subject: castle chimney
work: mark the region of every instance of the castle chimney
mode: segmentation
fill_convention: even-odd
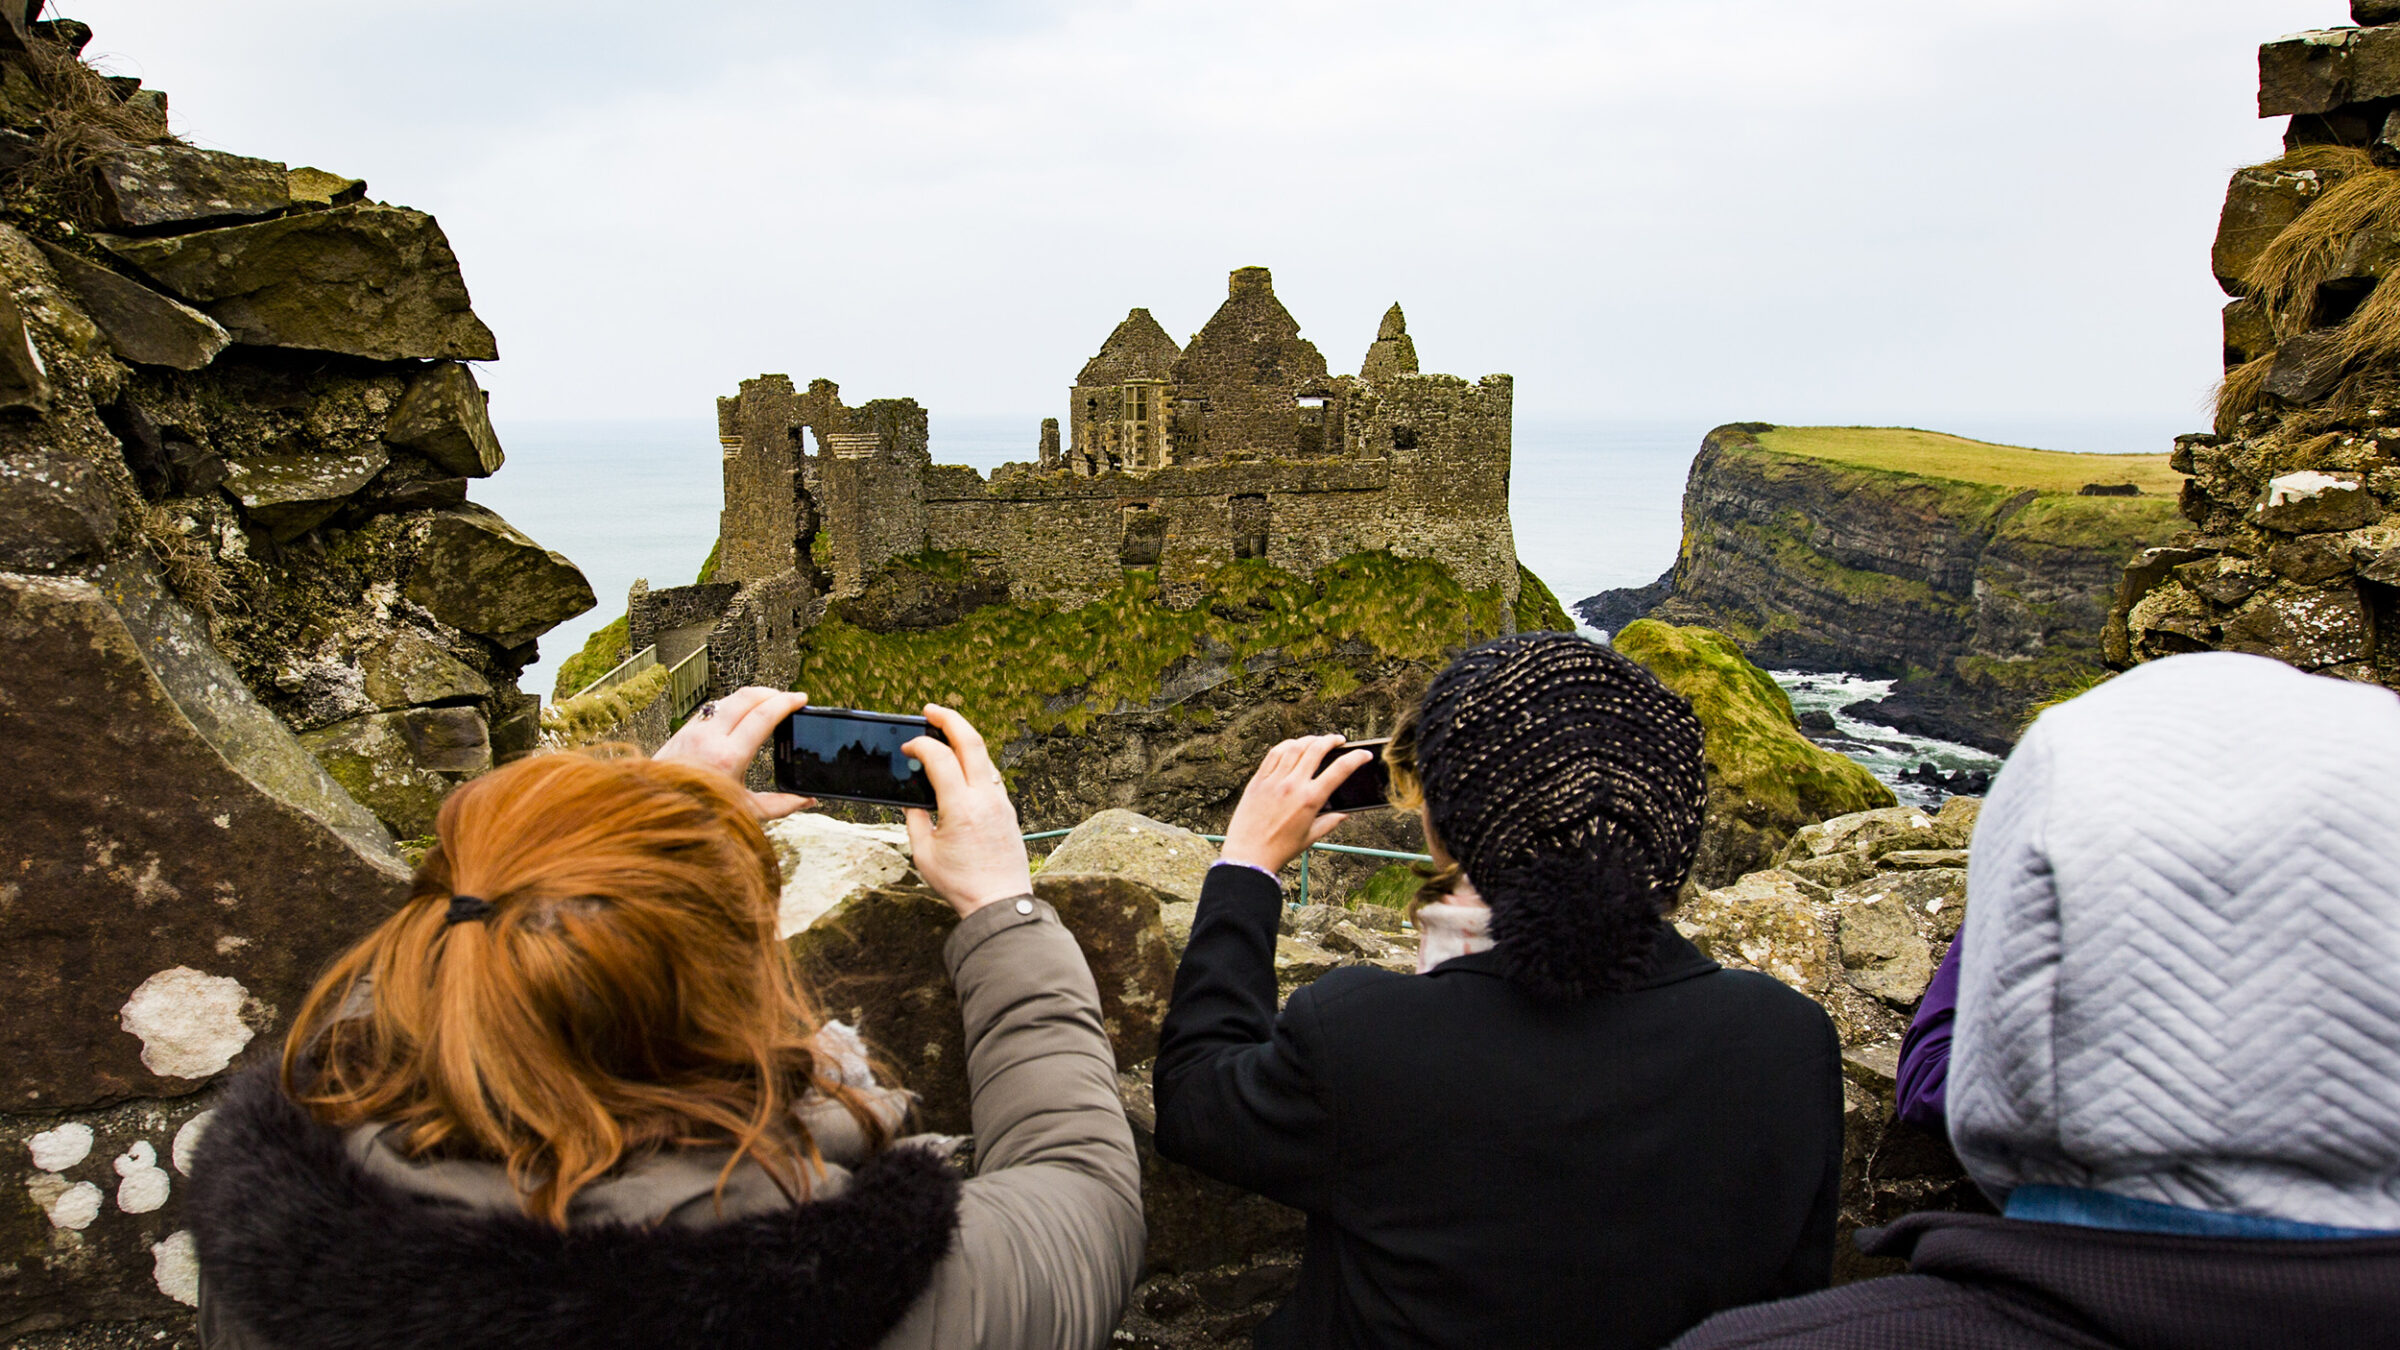
[[[1271,271],[1266,267],[1251,266],[1236,269],[1230,274],[1229,295],[1237,297],[1249,294],[1272,296]]]

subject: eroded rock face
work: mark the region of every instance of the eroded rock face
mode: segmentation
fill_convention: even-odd
[[[114,230],[144,231],[259,218],[279,214],[291,204],[285,165],[179,144],[118,145],[97,154],[93,168],[100,224]]]
[[[780,905],[780,936],[790,938],[828,912],[875,889],[899,884],[911,875],[906,829],[896,826],[855,824],[804,811],[766,824],[765,829],[778,854],[783,877]]]
[[[249,518],[262,526],[278,542],[292,540],[325,522],[348,500],[367,486],[390,462],[383,448],[370,446],[354,454],[254,454],[226,462],[226,485]]]
[[[488,477],[501,466],[504,456],[489,419],[487,401],[465,365],[446,361],[427,370],[413,379],[384,432],[386,442],[416,451],[445,471],[466,478]]]
[[[904,1084],[920,1095],[920,1128],[946,1133],[971,1133],[961,1017],[940,952],[958,919],[948,904],[917,884],[871,889],[824,915],[790,941],[806,986],[824,1014],[850,1022],[899,1073]],[[1043,877],[1036,879],[1036,895],[1052,904],[1084,950],[1100,990],[1102,1013],[1122,1070],[1153,1057],[1174,969],[1160,918],[1161,893],[1121,876]]]
[[[1087,873],[1124,876],[1134,878],[1180,901],[1196,902],[1209,867],[1217,860],[1218,848],[1196,833],[1156,821],[1130,810],[1105,810],[1082,823],[1054,849],[1042,865],[1045,877]]]
[[[188,371],[206,367],[233,339],[215,320],[193,308],[45,241],[40,247],[64,285],[125,361]]]
[[[490,639],[504,647],[516,647],[592,607],[596,599],[581,572],[561,554],[544,549],[489,510],[470,505],[437,514],[430,522],[404,589],[407,596],[443,622]]]
[[[202,309],[244,343],[339,353],[376,360],[496,360],[497,342],[471,310],[469,296],[446,237],[431,216],[403,208],[358,204],[164,238],[103,237],[99,242],[177,295]]]
[[[439,807],[454,786],[489,768],[493,761],[488,725],[473,707],[426,707],[357,717],[302,734],[300,742],[350,794],[401,839],[430,838]]]
[[[120,574],[101,584],[78,578],[0,577],[0,645],[10,699],[0,706],[0,734],[10,746],[15,787],[0,803],[10,902],[0,908],[0,1081],[12,1106],[63,1111],[137,1096],[172,1097],[195,1090],[220,1068],[209,1046],[238,1050],[294,1003],[323,964],[399,901],[406,871],[389,852],[389,838],[250,697],[184,613],[141,576]]]

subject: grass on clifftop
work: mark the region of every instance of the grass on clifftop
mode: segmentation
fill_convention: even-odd
[[[1894,794],[1859,763],[1812,743],[1799,731],[1788,696],[1725,635],[1700,627],[1675,627],[1652,619],[1627,624],[1611,643],[1689,701],[1703,724],[1712,795],[1730,794],[1764,809],[1770,817],[1804,824],[1851,812],[1896,805]]]
[[[621,615],[590,635],[580,650],[564,659],[558,668],[553,693],[553,702],[563,703],[630,656],[628,616]]]
[[[2163,496],[2171,500],[2179,493],[2184,478],[2169,467],[2166,455],[2110,455],[2060,452],[1994,444],[1941,433],[1905,428],[1819,427],[1779,427],[1757,434],[1758,443],[1771,451],[1879,470],[2051,493],[2077,493],[2085,484],[2136,484],[2145,496]]]
[[[1046,603],[992,605],[936,629],[877,632],[832,615],[801,636],[796,684],[819,706],[912,710],[929,701],[959,708],[995,738],[1015,731],[1082,733],[1094,717],[1153,704],[1170,670],[1182,659],[1211,653],[1232,665],[1273,652],[1309,671],[1326,697],[1340,697],[1357,687],[1358,643],[1379,658],[1430,664],[1501,630],[1504,600],[1498,589],[1468,591],[1439,563],[1372,552],[1346,556],[1304,579],[1259,560],[1232,562],[1209,579],[1206,602],[1184,610],[1165,605],[1152,571],[1131,569],[1116,590],[1072,609]]]

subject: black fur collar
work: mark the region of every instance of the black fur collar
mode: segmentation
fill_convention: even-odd
[[[253,1072],[237,1085],[203,1137],[193,1169],[190,1212],[208,1297],[259,1340],[282,1350],[440,1350],[551,1345],[608,1350],[704,1345],[714,1350],[866,1350],[884,1337],[923,1291],[955,1235],[960,1182],[952,1168],[920,1149],[890,1150],[863,1165],[840,1196],[703,1230],[581,1227],[562,1233],[523,1216],[466,1213],[410,1196],[368,1175],[347,1156],[339,1133],[316,1124],[265,1073]]]

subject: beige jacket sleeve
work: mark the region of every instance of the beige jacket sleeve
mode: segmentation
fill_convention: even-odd
[[[1082,951],[1048,905],[1035,899],[992,903],[963,921],[944,951],[964,1017],[978,1175],[965,1183],[957,1243],[904,1321],[883,1341],[883,1350],[966,1350],[970,1347],[1077,1350],[1106,1345],[1138,1277],[1145,1241],[1137,1156],[1118,1094],[1113,1053],[1103,1028],[1097,990]]]

